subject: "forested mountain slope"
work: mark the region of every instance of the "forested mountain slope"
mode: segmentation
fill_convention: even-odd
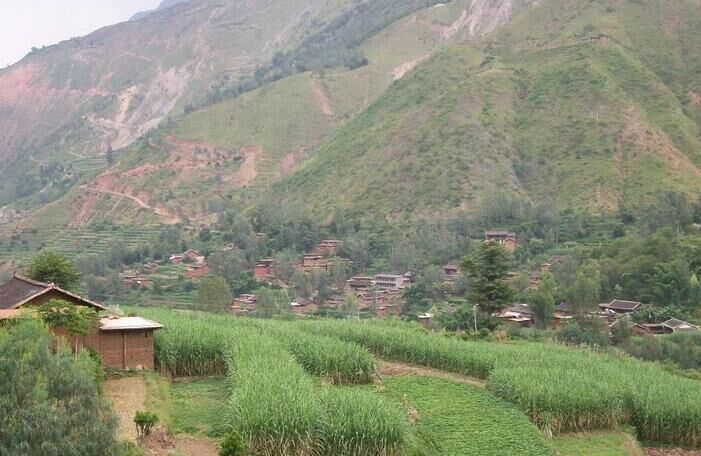
[[[576,207],[607,211],[639,206],[658,190],[675,190],[696,196],[701,190],[701,11],[698,1],[620,1],[593,2],[544,0],[519,15],[496,34],[455,45],[419,66],[345,127],[301,169],[278,186],[273,198],[304,202],[322,216],[328,216],[339,206],[362,218],[391,220],[472,208],[491,195],[504,192],[537,202],[549,202],[561,208]]]
[[[326,18],[309,19],[309,32],[297,41],[291,39],[266,61],[264,51],[254,69],[235,78],[226,75],[212,79],[204,90],[191,88],[181,103],[186,115],[179,115],[177,106],[160,127],[125,149],[109,152],[110,163],[95,168],[91,174],[62,187],[67,195],[43,207],[28,220],[25,213],[19,217],[24,226],[55,224],[84,225],[107,217],[121,222],[150,223],[171,223],[196,219],[203,223],[227,201],[242,198],[245,205],[255,204],[271,184],[287,176],[328,140],[334,131],[376,100],[394,81],[402,78],[416,66],[447,45],[487,34],[507,22],[529,0],[457,0],[446,5],[432,0],[383,0],[368,2],[348,2],[347,9],[339,9]],[[191,7],[190,3],[167,10],[169,14],[184,15]],[[35,199],[48,196],[40,190],[26,200]],[[279,15],[277,8],[265,14]],[[32,209],[28,201],[22,209]],[[291,36],[302,36],[289,30]],[[137,22],[149,23],[150,18]]]
[[[322,221],[339,208],[359,218],[391,221],[475,208],[499,193],[563,209],[576,206],[595,212],[642,206],[658,190],[672,190],[695,195],[701,191],[701,35],[701,9],[697,0],[660,1],[455,0],[446,4],[433,0],[340,0],[286,1],[193,0],[156,12],[144,19],[103,29],[91,35],[32,53],[20,63],[0,72],[0,176],[0,221],[19,231],[32,227],[86,226],[104,220],[141,225],[184,222],[211,223],[224,206],[250,208],[269,201],[305,204]]]

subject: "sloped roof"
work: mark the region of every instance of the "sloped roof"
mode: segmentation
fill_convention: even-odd
[[[615,310],[625,310],[632,311],[636,309],[643,304],[639,302],[622,300],[614,300],[609,303],[602,306],[608,308]]]
[[[0,287],[0,309],[14,309],[31,298],[40,294],[46,291],[48,285],[19,277],[15,275],[7,282]]]
[[[663,326],[667,327],[673,330],[698,330],[698,327],[687,322],[675,318],[671,318],[673,319],[668,320],[663,323]]]
[[[16,309],[33,299],[46,293],[51,291],[55,291],[80,301],[89,307],[95,308],[99,310],[104,310],[103,306],[95,302],[63,289],[55,285],[37,281],[14,274],[12,278],[7,282],[0,286],[0,309]]]
[[[117,318],[113,317],[107,317],[100,320],[100,331],[125,330],[134,330],[161,329],[163,326],[153,321],[140,317],[121,317]]]

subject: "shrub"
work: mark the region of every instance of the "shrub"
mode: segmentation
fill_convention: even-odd
[[[95,365],[86,354],[75,355],[62,349],[54,353],[49,349],[51,337],[38,321],[19,321],[7,330],[0,328],[0,409],[0,453],[4,456],[15,456],[52,454],[65,456],[100,455],[110,455],[118,450],[115,436],[116,422],[107,402],[101,397],[93,374]]]
[[[244,456],[248,454],[248,450],[241,436],[236,432],[229,432],[225,437],[222,442],[220,446],[219,456]]]
[[[138,435],[141,438],[148,437],[151,433],[153,428],[156,424],[158,422],[158,418],[156,414],[149,412],[141,411],[137,411],[137,412],[134,418],[134,422],[136,426]]]

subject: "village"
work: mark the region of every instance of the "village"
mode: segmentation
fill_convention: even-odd
[[[399,271],[362,275],[354,274],[347,278],[342,286],[334,285],[326,296],[320,298],[317,292],[307,296],[297,296],[291,284],[280,276],[279,266],[273,257],[258,259],[251,271],[252,278],[261,286],[285,290],[288,297],[287,310],[292,314],[302,317],[329,315],[363,318],[381,318],[406,316],[406,291],[415,284],[415,275],[410,271]],[[198,281],[212,272],[205,255],[194,249],[189,249],[181,253],[173,253],[164,261],[145,263],[140,267],[120,273],[125,288],[144,290],[153,289],[155,278],[164,276],[159,271],[176,269],[184,279]],[[611,329],[625,320],[635,335],[656,335],[687,331],[698,331],[698,326],[676,318],[654,323],[642,323],[630,322],[624,318],[641,309],[643,303],[614,299],[610,302],[599,304],[597,310],[590,310],[587,315],[601,320],[611,335]],[[292,266],[298,274],[330,273],[339,265],[347,266],[346,270],[352,270],[353,262],[341,256],[341,240],[326,239],[319,242],[312,251],[302,255],[300,261]],[[529,304],[516,302],[497,312],[491,316],[508,325],[527,328],[535,326],[536,318]],[[228,310],[235,316],[257,316],[258,297],[253,290],[233,297]],[[553,254],[540,264],[528,277],[527,291],[537,290],[544,274],[553,272],[567,257]],[[519,246],[518,236],[513,232],[492,230],[484,233],[483,242],[501,245],[507,252],[514,253]],[[561,328],[574,320],[575,313],[567,302],[558,302],[546,327],[554,329]],[[443,285],[450,289],[455,286],[461,274],[457,259],[454,263],[446,264],[441,267]],[[439,310],[433,309],[414,315],[415,320],[427,328],[437,328],[433,321],[436,312],[451,312],[451,307]],[[510,273],[512,279],[516,277],[516,273]]]

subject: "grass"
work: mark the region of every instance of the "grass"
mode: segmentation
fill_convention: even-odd
[[[371,220],[407,218],[470,207],[499,190],[535,201],[556,201],[559,206],[581,208],[595,213],[616,211],[620,200],[629,207],[641,207],[656,191],[673,189],[694,197],[701,189],[694,165],[701,163],[699,133],[700,108],[690,106],[687,93],[701,65],[698,26],[701,16],[691,0],[663,6],[658,2],[586,2],[570,0],[539,2],[491,37],[489,43],[462,44],[444,49],[418,67],[340,129],[299,171],[280,183],[271,198],[302,202],[323,219],[342,207],[348,214]]]
[[[148,372],[144,374],[144,379],[146,390],[145,407],[146,411],[154,413],[159,417],[159,424],[164,425],[169,431],[173,431],[173,413],[171,401],[171,383],[164,377],[152,372]]]
[[[633,436],[625,432],[591,432],[582,434],[570,434],[561,436],[552,440],[552,445],[555,449],[558,456],[644,456],[644,452]]]
[[[520,412],[511,405],[496,398],[485,391],[475,386],[459,384],[443,379],[413,376],[403,376],[383,379],[383,394],[416,409],[416,424],[418,433],[422,440],[420,454],[431,455],[515,455],[532,456],[553,455],[552,450],[539,430]]]
[[[697,381],[680,377],[667,372],[658,366],[631,359],[599,354],[552,344],[499,344],[461,341],[457,339],[428,335],[416,326],[402,323],[321,321],[299,323],[305,330],[353,341],[390,360],[406,362],[488,379],[488,388],[497,396],[515,405],[549,435],[590,430],[616,428],[622,425],[634,426],[640,439],[696,447],[701,446],[701,390]]]
[[[259,452],[274,454],[336,451],[340,454],[374,454],[379,446],[392,455],[411,446],[411,433],[397,417],[396,410],[373,397],[349,398],[333,387],[323,385],[322,378],[335,379],[337,383],[366,381],[368,370],[353,378],[352,371],[373,365],[366,349],[387,360],[409,363],[487,380],[488,390],[497,397],[512,404],[548,435],[553,435],[632,426],[641,440],[694,447],[701,447],[701,391],[698,381],[678,376],[656,365],[632,359],[550,344],[534,343],[502,344],[482,342],[466,342],[456,338],[431,335],[418,326],[397,321],[350,321],[332,320],[279,322],[144,309],[144,314],[165,324],[166,328],[156,338],[156,353],[160,364],[176,373],[198,373],[227,372],[232,393],[227,423],[247,438]],[[373,437],[360,441],[347,438],[355,431],[336,422],[342,416],[358,427],[358,435]],[[338,436],[338,440],[327,440],[330,435]],[[359,445],[351,451],[349,445]]]
[[[172,432],[177,433],[182,433],[194,435],[203,435],[209,437],[221,437],[223,433],[223,418],[225,414],[230,393],[225,381],[224,377],[214,377],[175,382],[170,386],[172,402]]]

